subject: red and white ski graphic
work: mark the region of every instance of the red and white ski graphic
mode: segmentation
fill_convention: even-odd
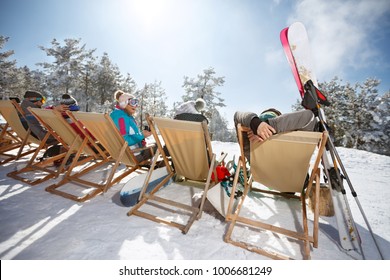
[[[300,94],[303,100],[305,92],[305,85],[310,79],[313,83],[318,89],[318,85],[312,61],[311,53],[308,36],[305,26],[299,21],[284,29],[280,33],[280,39],[286,56],[289,63]],[[358,255],[363,254],[361,247],[361,240],[358,232],[353,220],[349,204],[345,196],[341,194],[341,192],[335,190],[334,191],[330,185],[333,203],[335,207],[335,214],[339,233],[340,245],[353,256],[355,251]],[[329,164],[326,156],[322,159],[326,169]]]
[[[302,98],[303,98],[304,93],[304,89],[299,76],[296,65],[294,57],[290,48],[289,42],[288,39],[288,31],[289,27],[283,29],[280,33],[280,39],[287,59],[290,65],[291,70],[297,85],[299,91]]]
[[[308,37],[306,29],[304,25],[300,22],[296,22],[281,31],[280,36],[281,42],[285,52],[286,56],[291,68],[293,75],[302,98],[304,94],[304,86],[308,80],[312,80],[313,84],[318,87],[317,79],[315,74],[313,62],[311,55],[311,51]]]

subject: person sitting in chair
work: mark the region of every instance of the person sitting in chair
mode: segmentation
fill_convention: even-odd
[[[199,98],[195,101],[188,101],[183,103],[179,106],[176,109],[175,115],[174,119],[201,122],[205,120],[206,120],[207,124],[208,122],[207,118],[201,113],[204,111],[205,105],[205,101],[201,98]]]
[[[300,130],[305,131],[314,131],[317,121],[312,111],[308,110],[303,110],[284,114],[273,108],[264,111],[259,115],[252,112],[243,112],[237,111],[234,115],[234,122],[237,134],[237,125],[240,124],[251,129],[248,133],[243,135],[244,153],[246,158],[250,161],[250,141],[264,141],[274,134],[284,132]]]
[[[134,95],[121,91],[117,91],[114,95],[117,102],[115,109],[111,112],[110,116],[121,134],[127,142],[129,146],[132,150],[144,147],[147,145],[145,139],[153,134],[147,130],[140,131],[135,120],[134,116],[139,103],[138,99],[136,99]],[[153,154],[150,149],[146,149],[139,152],[134,153],[134,154],[139,162],[144,161],[151,158]]]
[[[24,117],[25,118],[21,117],[22,124],[24,125],[26,129],[30,128],[33,136],[43,141],[44,136],[46,135],[47,131],[28,109],[29,107],[34,108],[42,108],[42,107],[46,100],[44,96],[40,92],[33,90],[26,90],[23,101],[21,103],[21,107],[25,115]],[[48,145],[59,143],[51,134],[45,143],[50,144]],[[62,112],[62,107],[52,108]]]

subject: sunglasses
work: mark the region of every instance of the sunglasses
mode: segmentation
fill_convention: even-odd
[[[34,97],[33,98],[29,98],[30,101],[34,103],[40,101],[41,101],[42,104],[45,104],[46,100],[46,98]]]
[[[139,104],[139,100],[137,99],[128,99],[128,104],[133,107],[137,107]]]

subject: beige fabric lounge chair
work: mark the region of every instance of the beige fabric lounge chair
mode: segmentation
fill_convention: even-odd
[[[4,153],[17,149],[21,146],[22,141],[15,133],[12,129],[7,122],[0,124],[0,155],[4,155]],[[7,153],[5,156],[8,157]]]
[[[286,254],[282,254],[276,250],[264,249],[246,240],[242,241],[232,238],[232,233],[237,224],[256,229],[260,229],[273,232],[274,236],[282,235],[287,236],[287,240],[294,239],[303,241],[303,259],[310,259],[310,242],[316,249],[318,245],[318,235],[319,207],[317,203],[314,208],[313,229],[312,235],[309,234],[308,219],[306,208],[306,200],[312,190],[315,194],[315,202],[319,201],[320,175],[319,165],[327,139],[327,133],[296,131],[275,135],[263,142],[251,143],[250,151],[251,155],[249,174],[245,162],[243,146],[243,133],[247,133],[249,129],[238,124],[238,134],[241,153],[238,164],[238,168],[243,170],[245,180],[244,193],[233,214],[232,211],[233,197],[231,197],[226,218],[230,223],[225,236],[225,241],[232,244],[274,259],[292,259]],[[281,225],[282,216],[278,216],[278,211],[273,212],[274,218],[262,218],[262,213],[257,213],[256,219],[240,215],[245,200],[254,182],[259,182],[263,187],[255,190],[275,198],[284,198],[288,204],[295,198],[301,199],[302,215],[303,219],[302,224],[297,225],[300,221],[293,221],[294,227],[286,228]],[[231,193],[235,193],[238,184],[233,184]],[[309,182],[305,189],[305,180],[309,172]],[[313,155],[315,155],[314,165],[310,166]],[[298,193],[298,195],[285,194],[287,193]],[[269,220],[277,221],[275,223],[267,222]]]
[[[40,145],[41,141],[31,135],[30,129],[25,129],[19,117],[19,114],[24,115],[24,114],[19,104],[12,100],[0,100],[0,112],[3,117],[7,122],[4,126],[2,131],[3,137],[7,137],[9,143],[1,147],[0,152],[1,156],[7,158],[0,162],[2,164],[18,159],[27,155],[35,152]],[[7,131],[10,127],[13,133],[9,135]]]
[[[101,165],[107,158],[107,157],[97,144],[88,136],[79,135],[63,116],[61,113],[55,110],[37,109],[30,108],[31,112],[62,145],[62,149],[66,151],[65,155],[58,170],[65,172],[65,173],[61,181],[46,188],[46,191],[77,201],[82,201],[90,197],[90,193],[84,193],[81,195],[76,195],[63,189],[63,190],[57,189],[61,186],[70,181],[67,179],[72,176],[81,176],[89,172],[93,169]],[[76,171],[74,174],[74,167],[83,166]],[[72,162],[66,169],[65,166],[68,162]]]
[[[11,146],[16,144],[16,148],[20,147],[21,143],[22,143],[22,139],[20,139],[12,129],[7,122],[0,124],[0,152],[4,150],[8,150]]]
[[[187,233],[194,221],[200,218],[202,214],[204,204],[208,189],[216,183],[211,181],[212,172],[215,172],[215,154],[213,154],[207,124],[205,123],[176,120],[163,118],[151,117],[148,114],[146,118],[157,143],[158,149],[162,156],[169,175],[148,194],[145,191],[148,184],[148,179],[151,175],[154,169],[152,167],[150,170],[141,192],[139,201],[128,213],[129,216],[134,215],[171,226],[180,229],[183,233]],[[177,199],[165,198],[157,193],[173,175],[184,177],[185,181],[178,187],[188,187],[188,185],[194,184],[203,191],[198,201],[195,201],[192,197],[190,203],[186,203]],[[141,207],[150,207],[161,210],[165,209],[171,214],[173,211],[180,220],[175,222],[173,219],[160,217],[150,213],[154,209],[148,209],[147,213],[140,210]],[[156,131],[159,131],[171,158],[174,168],[170,164],[158,135]],[[187,222],[182,217],[184,212],[184,216],[189,216]],[[180,193],[176,194],[180,199]],[[164,188],[169,188],[169,185]]]
[[[62,181],[47,188],[46,190],[80,202],[93,198],[99,194],[104,193],[115,184],[136,170],[142,168],[146,165],[150,165],[150,160],[138,162],[133,153],[134,151],[130,149],[127,143],[119,132],[112,120],[108,114],[85,112],[72,112],[68,111],[67,113],[73,121],[77,123],[80,130],[84,133],[85,137],[90,139],[89,142],[96,141],[104,148],[104,155],[101,157],[107,157],[100,163],[114,163],[109,173],[103,182],[97,183],[93,181],[81,178],[86,172],[82,172],[73,174],[68,170],[64,176]],[[81,186],[88,186],[94,189],[83,197],[76,197],[69,194],[60,193],[59,187],[72,182],[76,183]],[[122,171],[118,171],[120,165],[126,166]],[[151,149],[151,147],[147,147],[144,149]],[[95,139],[91,139],[90,134]]]
[[[34,154],[25,167],[19,170],[8,173],[8,176],[27,183],[33,185],[41,183],[53,178],[57,178],[58,176],[66,171],[66,164],[71,155],[78,152],[81,147],[83,141],[66,121],[59,112],[53,110],[33,108],[29,108],[30,111],[39,122],[46,128],[48,132],[45,137],[41,142],[39,147]],[[47,158],[37,162],[39,151],[45,144],[50,134],[59,142],[61,151],[58,155]],[[83,151],[87,151],[88,154],[95,158],[96,157],[94,153],[90,148],[86,147]],[[91,159],[87,158],[83,161],[75,161],[79,164],[82,164]],[[31,179],[31,177],[38,177],[38,179]],[[30,175],[26,177],[27,174],[31,174]]]

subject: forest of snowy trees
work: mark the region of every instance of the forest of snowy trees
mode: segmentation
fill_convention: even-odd
[[[235,133],[228,129],[228,121],[221,116],[218,109],[226,106],[220,92],[217,91],[217,87],[222,87],[224,83],[224,77],[217,77],[213,68],[206,69],[195,78],[185,77],[183,82],[184,94],[181,100],[176,101],[170,109],[166,103],[167,97],[165,90],[161,85],[161,81],[155,81],[149,84],[145,84],[139,87],[129,73],[123,75],[117,65],[111,61],[108,54],[104,53],[101,58],[94,55],[95,49],[89,50],[81,43],[81,39],[65,39],[63,43],[53,39],[50,47],[38,46],[50,58],[51,62],[37,62],[38,69],[31,70],[26,66],[20,68],[16,67],[16,60],[12,60],[13,51],[1,52],[9,38],[0,35],[0,93],[2,98],[17,97],[22,98],[24,93],[28,89],[34,89],[40,91],[46,96],[48,105],[54,104],[59,101],[62,94],[68,93],[75,97],[78,101],[80,108],[85,111],[98,112],[110,112],[114,106],[114,92],[118,89],[134,94],[140,99],[140,106],[137,117],[141,127],[144,123],[145,112],[155,116],[173,117],[175,106],[185,101],[192,100],[203,97],[208,107],[204,113],[210,121],[210,130],[214,140],[227,141],[235,141]]]
[[[16,67],[16,60],[12,59],[13,51],[2,51],[9,38],[0,35],[0,94],[2,99],[13,97],[22,98],[26,89],[34,89],[40,91],[47,97],[48,105],[55,104],[65,92],[72,95],[77,99],[82,110],[96,112],[109,112],[113,109],[114,100],[113,93],[118,89],[135,94],[140,100],[138,119],[140,126],[143,125],[145,112],[155,116],[173,117],[175,107],[182,102],[202,97],[206,102],[208,110],[204,113],[210,121],[209,127],[214,140],[223,141],[236,141],[235,132],[228,129],[228,121],[220,114],[218,109],[226,106],[222,94],[218,89],[224,87],[225,77],[218,77],[212,67],[206,69],[195,77],[184,77],[183,83],[184,95],[172,105],[171,109],[167,104],[167,95],[159,80],[139,87],[129,73],[123,75],[117,65],[111,61],[107,52],[101,58],[94,55],[95,49],[89,50],[81,43],[81,39],[65,39],[63,43],[53,39],[50,47],[38,47],[50,57],[51,62],[37,62],[38,69],[31,70],[27,66],[21,67]],[[335,77],[332,81],[319,84],[320,89],[325,93],[332,104],[324,109],[333,135],[336,146],[352,147],[381,154],[390,155],[390,126],[389,105],[390,91],[380,95],[377,88],[381,81],[374,79],[367,79],[364,83],[352,85],[343,82]],[[299,104],[295,104],[293,109],[300,109]]]
[[[378,91],[378,87],[381,82],[376,79],[370,78],[362,83],[356,83],[354,86],[349,83],[344,83],[337,76],[329,82],[323,82],[318,85],[320,89],[325,95],[332,105],[323,108],[327,119],[327,123],[330,129],[333,140],[336,146],[340,146],[359,149],[386,155],[390,155],[390,90],[381,96]],[[302,109],[298,102],[294,107],[297,109]]]

